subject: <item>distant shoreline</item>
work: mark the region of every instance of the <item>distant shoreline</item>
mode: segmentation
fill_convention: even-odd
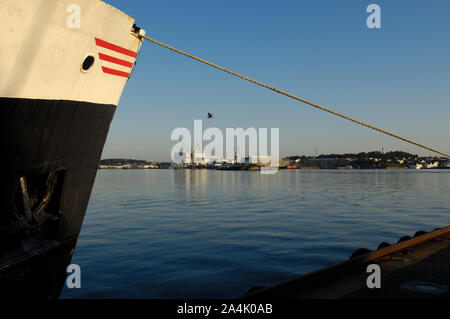
[[[340,170],[357,169],[450,169],[450,159],[443,157],[420,157],[416,155],[400,151],[385,152],[375,151],[371,152],[338,154],[324,154],[316,156],[291,156],[280,158],[278,169],[336,169]],[[181,163],[149,161],[144,160],[119,158],[113,159],[102,159],[99,164],[98,169],[201,169],[234,170],[232,171],[244,170],[259,171],[261,167],[265,166],[257,158],[257,163],[250,161],[249,157],[245,158],[243,162],[236,160],[218,159],[207,159],[203,157],[201,158],[190,158]]]

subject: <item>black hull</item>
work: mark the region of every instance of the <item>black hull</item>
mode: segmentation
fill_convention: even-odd
[[[100,158],[116,106],[74,101],[23,99],[14,98],[0,98],[0,146],[3,151],[0,157],[0,182],[1,186],[0,201],[0,297],[28,296],[46,298],[57,298],[62,290],[66,276],[66,267],[70,262],[81,227],[91,192]]]

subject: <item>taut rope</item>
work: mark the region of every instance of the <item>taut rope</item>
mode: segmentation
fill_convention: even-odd
[[[393,137],[417,146],[444,156],[450,158],[449,154],[442,152],[434,148],[430,147],[424,145],[409,139],[400,136],[385,130],[376,127],[361,121],[357,120],[345,115],[332,110],[309,101],[298,97],[291,94],[267,85],[240,74],[227,69],[185,52],[153,39],[146,36],[142,36],[142,38],[173,51],[203,63],[220,70],[228,73],[245,80],[265,88],[276,92],[319,109],[366,127]]]

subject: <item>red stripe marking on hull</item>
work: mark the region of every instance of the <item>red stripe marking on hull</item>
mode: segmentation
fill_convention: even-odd
[[[128,78],[130,75],[129,73],[113,69],[102,66],[102,68],[103,72],[109,74],[124,77]]]
[[[98,46],[117,52],[128,56],[136,58],[137,57],[137,53],[135,52],[116,45],[97,38],[95,38],[95,41]]]
[[[99,58],[102,60],[114,63],[120,65],[125,66],[131,68],[133,67],[133,63],[120,59],[101,53],[99,53]]]

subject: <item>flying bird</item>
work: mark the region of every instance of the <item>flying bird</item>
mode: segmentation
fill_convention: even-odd
[[[208,112],[207,117],[208,119],[213,118],[214,118],[214,115],[212,113]]]

